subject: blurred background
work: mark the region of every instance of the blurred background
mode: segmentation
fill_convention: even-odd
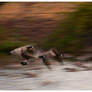
[[[92,29],[92,23],[91,25],[92,19],[92,3],[82,2],[84,3],[72,3],[74,2],[68,3],[63,3],[65,2],[59,3],[37,3],[29,2],[19,3],[14,3],[10,2],[10,3],[7,2],[3,3],[4,2],[0,3],[0,54],[6,53],[15,48],[19,46],[25,45],[28,44],[35,44],[43,48],[44,49],[53,48],[53,47],[61,49],[64,51],[69,52],[75,52],[86,51],[91,52],[92,50],[92,35],[91,37]]]

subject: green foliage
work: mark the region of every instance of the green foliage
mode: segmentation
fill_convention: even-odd
[[[11,41],[2,41],[4,42],[0,42],[0,53],[7,53],[11,50],[20,46],[23,46],[25,44],[21,42]]]
[[[17,47],[30,44],[31,43],[24,40],[26,40],[25,37],[21,36],[15,32],[15,34],[11,35],[13,30],[10,30],[2,26],[2,28],[0,25],[0,55],[5,54],[6,54],[11,50],[17,48]],[[21,41],[18,39],[22,38]]]
[[[80,51],[90,44],[92,44],[91,40],[92,41],[91,33],[92,35],[92,4],[88,3],[86,3],[81,5],[80,5],[78,9],[74,12],[73,11],[70,15],[69,13],[69,16],[64,22],[60,24],[59,28],[53,33],[51,34],[45,42],[44,46],[45,48],[49,48],[53,47],[63,49],[65,51],[73,52]]]

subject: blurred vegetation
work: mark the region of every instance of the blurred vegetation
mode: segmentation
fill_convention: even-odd
[[[26,45],[30,44],[27,42],[18,40],[21,39],[20,38],[19,34],[17,34],[11,35],[13,30],[10,30],[2,26],[1,28],[0,26],[0,55],[10,53],[8,52],[20,46]],[[20,37],[22,38],[24,37]],[[18,38],[19,38],[20,39],[18,39]],[[22,40],[23,40],[24,39],[22,39]]]
[[[59,26],[56,30],[57,31],[52,31],[54,32],[50,35],[49,36],[45,41],[41,43],[41,40],[38,44],[38,46],[40,45],[44,48],[46,49],[51,48],[55,48],[60,49],[67,52],[74,52],[81,51],[89,46],[92,46],[92,34],[91,36],[92,32],[92,3],[84,3],[80,4],[75,12],[69,13],[67,18],[63,21],[62,20]],[[0,53],[6,53],[15,48],[23,45],[27,45],[28,44],[27,41],[29,39],[25,38],[27,37],[21,36],[16,32],[14,35],[14,32],[12,36],[11,34],[10,36],[11,30],[9,30],[4,27],[0,27]],[[18,40],[21,39],[21,41]]]
[[[0,53],[7,53],[11,50],[13,50],[13,49],[23,45],[25,45],[21,42],[9,41],[4,41],[0,43]]]
[[[90,45],[92,45],[92,3],[86,3],[79,5],[78,9],[74,12],[73,11],[70,15],[69,13],[69,16],[65,21],[61,22],[59,26],[54,33],[51,34],[48,38],[42,45],[43,46],[46,48],[56,48],[61,49],[68,52],[73,52],[82,51],[82,50]]]

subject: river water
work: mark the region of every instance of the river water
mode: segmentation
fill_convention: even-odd
[[[52,69],[47,69],[47,67],[42,64],[42,62],[38,61],[41,63],[30,64],[26,66],[21,66],[19,62],[15,62],[18,60],[13,57],[9,56],[2,56],[0,60],[0,90],[82,90],[80,89],[87,90],[92,89],[92,70],[86,70],[83,68],[79,67],[74,64],[76,62],[68,62],[68,60],[64,60],[64,65],[61,65],[57,63],[51,65]],[[92,63],[90,62],[88,63],[84,63],[88,66],[92,66]],[[67,69],[71,68],[72,70],[70,71]],[[73,70],[74,69],[76,70]]]

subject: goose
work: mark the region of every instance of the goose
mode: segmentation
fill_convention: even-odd
[[[63,56],[61,52],[59,52],[55,49],[51,49],[47,51],[43,52],[45,51],[34,48],[34,46],[30,45],[26,45],[28,46],[23,46],[15,49],[11,51],[10,50],[10,54],[11,54],[18,57],[18,58],[22,58],[21,62],[19,62],[23,65],[27,65],[29,62],[33,62],[34,60],[34,63],[36,59],[37,60],[41,59],[42,60],[44,65],[48,67],[47,68],[51,69],[49,61],[49,59],[54,59],[60,63],[63,64],[63,57],[62,59]],[[29,52],[29,51],[33,52],[31,55]]]

